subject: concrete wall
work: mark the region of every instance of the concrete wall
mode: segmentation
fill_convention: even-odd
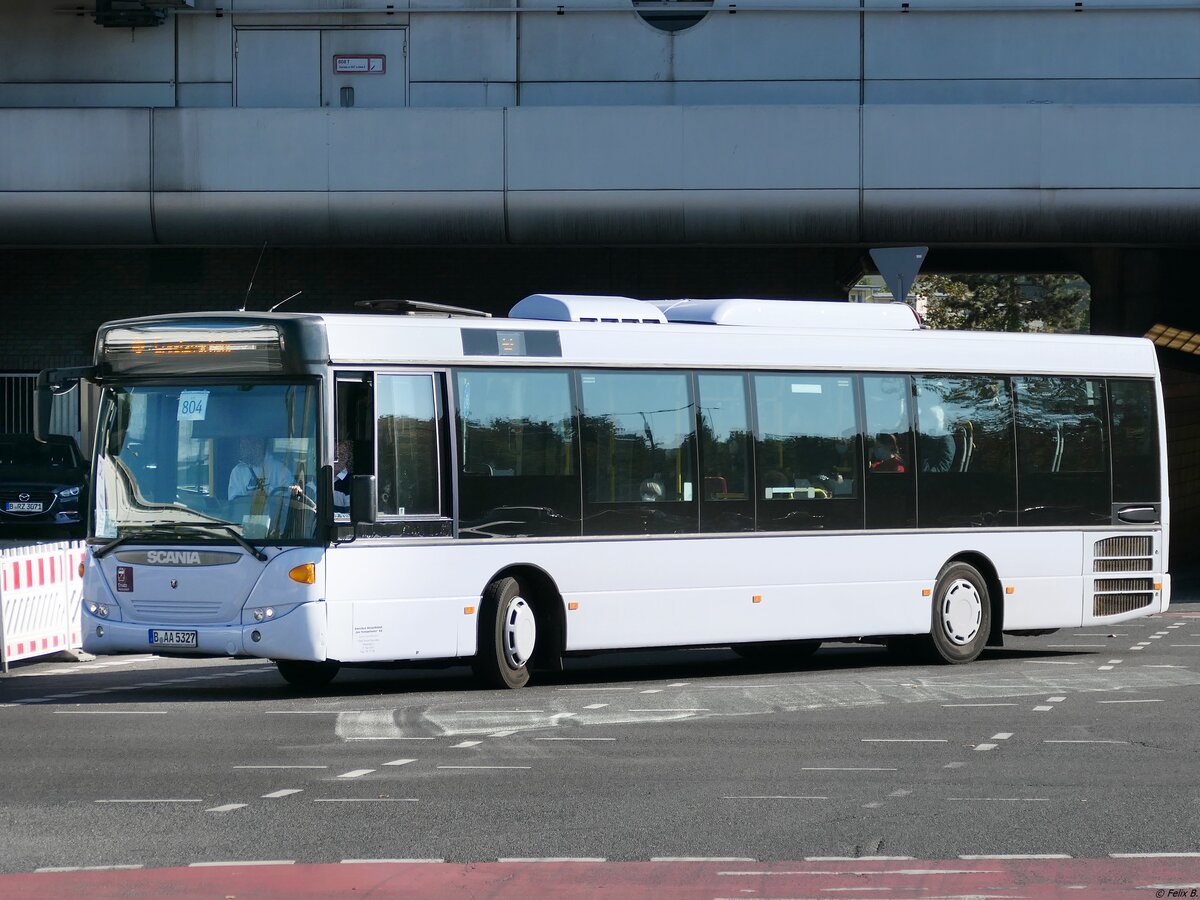
[[[207,109],[0,110],[0,244],[81,244],[552,244],[1121,243],[1192,243],[1200,236],[1200,170],[1193,157],[1200,140],[1200,106],[853,106],[523,107],[508,109]]]
[[[233,106],[242,78],[268,79],[254,90],[289,92],[296,77],[332,78],[331,53],[350,49],[287,38],[299,31],[354,33],[355,52],[372,52],[373,41],[387,30],[404,29],[408,53],[389,62],[389,72],[404,72],[410,106],[834,104],[1200,103],[1200,76],[1195,49],[1200,41],[1200,18],[1187,0],[1157,0],[1147,3],[1089,0],[1079,13],[1071,0],[1023,0],[1005,5],[986,0],[911,0],[906,14],[889,0],[793,0],[717,1],[701,20],[686,30],[667,33],[647,23],[629,0],[413,0],[395,3],[390,16],[381,0],[196,0],[194,12],[172,14],[160,28],[100,29],[89,16],[56,12],[71,5],[53,0],[7,0],[0,9],[0,106],[48,107],[153,106]],[[275,32],[276,72],[243,71],[236,46],[265,30]],[[342,15],[305,13],[337,6],[346,8]]]

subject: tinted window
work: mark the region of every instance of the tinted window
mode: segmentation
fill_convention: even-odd
[[[441,513],[439,472],[438,413],[433,377],[429,375],[383,375],[377,381],[377,415],[378,453],[377,470],[378,510],[381,515],[407,516],[418,515],[435,515]]]
[[[1019,473],[1020,523],[1027,525],[1078,525],[1102,523],[1111,520],[1104,382],[1097,379],[1050,377],[1028,377],[1015,379]]]
[[[757,450],[756,455],[758,527],[763,530],[781,530],[862,527],[862,518],[858,487],[857,432],[854,400],[854,381],[851,377],[808,374],[764,374],[754,376],[757,419]]]
[[[1109,386],[1113,481],[1113,499],[1116,503],[1161,501],[1161,488],[1155,386],[1151,381],[1109,380]]]
[[[890,376],[863,376],[864,418],[866,448],[866,523],[868,528],[899,528],[912,527],[916,525],[913,438],[910,424],[912,392],[908,376],[894,375]]]
[[[752,443],[745,377],[739,374],[699,374],[697,378],[700,417],[699,424],[701,443],[701,528],[705,531],[737,531],[754,530]]]
[[[575,422],[569,373],[560,371],[515,371],[489,369],[457,372],[458,440],[460,536],[552,536],[580,534],[580,483],[576,459]]]
[[[684,373],[584,371],[580,375],[582,418],[585,533],[596,534],[693,532],[698,529],[694,421],[689,375]]]
[[[1007,379],[988,376],[922,376],[916,377],[918,522],[921,527],[1016,525],[1016,479],[1011,396]]]

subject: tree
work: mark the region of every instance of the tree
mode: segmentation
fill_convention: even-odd
[[[1073,276],[1040,274],[1015,276],[999,275],[924,275],[914,284],[913,295],[926,298],[925,323],[933,328],[964,330],[1072,332],[1088,332],[1090,291],[1085,281]]]

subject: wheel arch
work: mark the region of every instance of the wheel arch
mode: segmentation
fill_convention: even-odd
[[[523,593],[527,592],[532,595],[524,597],[533,609],[539,638],[535,647],[533,662],[534,668],[561,668],[561,657],[566,645],[566,622],[564,601],[555,581],[542,567],[529,563],[515,563],[507,566],[494,573],[487,584],[506,577],[515,578],[522,586]],[[479,618],[480,626],[489,619],[481,614]]]
[[[995,566],[989,557],[978,551],[963,551],[949,558],[943,567],[956,563],[965,563],[976,569],[984,579],[988,590],[991,613],[991,623],[987,642],[987,646],[1003,646],[1003,631],[1005,595]]]

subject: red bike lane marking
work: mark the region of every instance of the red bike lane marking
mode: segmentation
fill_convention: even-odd
[[[443,900],[528,900],[546,897],[586,900],[697,900],[701,898],[773,898],[826,896],[866,889],[880,897],[891,891],[906,897],[977,897],[1000,894],[1030,898],[1059,898],[1066,889],[1087,891],[1087,896],[1200,897],[1200,857],[1111,859],[857,860],[755,863],[685,862],[359,863],[355,864],[241,865],[189,868],[25,873],[0,875],[0,895],[8,900],[76,896],[97,900],[137,900],[168,897],[177,900],[223,898],[279,900],[343,896]]]

